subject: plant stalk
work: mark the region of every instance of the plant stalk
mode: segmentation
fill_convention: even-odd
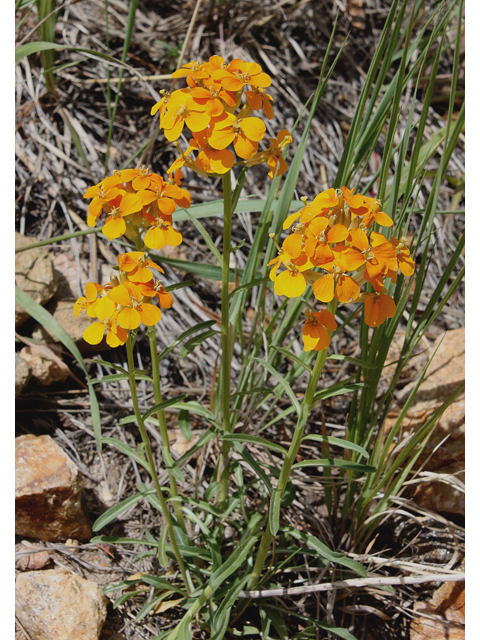
[[[221,392],[221,409],[223,417],[222,423],[225,433],[231,433],[230,408],[231,355],[231,340],[229,316],[230,303],[228,286],[229,286],[232,220],[232,199],[231,176],[230,171],[222,176],[224,206],[222,268],[221,313],[221,337],[222,359],[221,374],[219,387]],[[219,463],[220,485],[219,506],[225,505],[228,496],[229,476],[229,462],[230,442],[223,442],[222,450]]]
[[[160,404],[162,400],[158,355],[156,334],[154,325],[146,330],[149,338],[152,367],[153,388],[154,392],[155,404]],[[165,413],[163,408],[155,413],[158,420],[160,433],[162,441],[162,446],[170,453],[170,448]],[[176,518],[183,531],[187,534],[186,527],[181,505],[178,501],[173,501],[174,509]],[[176,480],[170,469],[168,469],[170,492],[172,497],[178,497],[178,489]]]
[[[279,500],[283,497],[292,468],[302,441],[305,427],[311,410],[313,406],[315,392],[318,384],[319,379],[324,367],[328,352],[328,348],[318,352],[317,358],[313,369],[310,376],[301,411],[289,449],[285,457],[281,470],[277,488],[274,490],[278,495]],[[254,589],[260,577],[261,572],[264,566],[269,549],[274,537],[270,527],[270,517],[266,529],[262,537],[259,548],[256,561],[246,590]],[[329,307],[334,305],[330,302]]]
[[[166,500],[165,501],[159,481],[155,463],[149,439],[139,407],[136,389],[136,384],[134,372],[133,343],[134,345],[131,332],[126,344],[128,365],[129,383],[135,415],[144,447],[149,467],[149,472],[153,480],[157,496],[161,506],[162,512],[169,535],[173,550],[178,563],[185,587],[189,595],[189,589],[185,566],[176,541],[172,521]]]

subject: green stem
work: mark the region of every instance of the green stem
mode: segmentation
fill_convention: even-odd
[[[149,466],[149,472],[154,484],[157,496],[159,501],[174,553],[177,560],[184,583],[185,588],[189,595],[189,583],[187,579],[186,569],[177,544],[174,532],[173,525],[168,506],[161,489],[149,439],[139,407],[136,389],[136,384],[134,372],[133,343],[134,345],[131,332],[126,344],[127,349],[128,371],[130,388],[135,415],[141,436]]]
[[[160,404],[162,400],[157,343],[155,328],[153,325],[147,329],[147,334],[149,338],[152,367],[153,388],[154,392],[155,404]],[[162,409],[156,412],[156,414],[158,420],[160,433],[162,441],[162,448],[166,449],[168,453],[168,459],[171,459],[167,423],[166,425],[165,411]],[[174,501],[174,509],[176,518],[184,533],[187,533],[185,522],[180,502]],[[170,492],[172,497],[178,497],[178,490],[176,480],[170,469],[167,467],[169,478]]]
[[[222,176],[224,207],[224,217],[222,265],[221,316],[221,339],[222,355],[221,376],[219,385],[221,393],[221,403],[224,432],[231,433],[230,407],[231,356],[229,310],[230,303],[228,285],[229,287],[232,217],[232,200],[231,177],[230,171]],[[219,463],[220,483],[219,505],[224,505],[228,497],[229,474],[229,461],[230,443],[224,441]]]
[[[314,403],[314,397],[317,386],[327,358],[328,348],[318,352],[317,358],[313,369],[310,376],[304,399],[302,403],[302,408],[289,449],[284,459],[277,487],[275,490],[275,500],[280,503],[286,488],[290,474],[301,444],[306,424],[310,413]],[[274,538],[270,525],[270,519],[269,517],[266,529],[261,540],[256,560],[247,588],[248,591],[254,589],[259,579],[267,557],[270,546]],[[335,300],[328,305],[330,311],[335,314],[336,304]],[[273,497],[270,506],[271,510],[274,502]]]

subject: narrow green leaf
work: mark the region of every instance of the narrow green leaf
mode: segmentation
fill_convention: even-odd
[[[52,42],[36,41],[21,45],[15,49],[15,64],[25,57],[42,51],[55,50],[69,50],[87,54],[90,56],[97,57],[108,61],[126,69],[130,69],[129,65],[124,64],[115,58],[94,50],[57,44]]]
[[[308,546],[316,551],[320,554],[320,556],[331,562],[348,568],[361,576],[366,576],[367,572],[363,565],[356,561],[351,559],[340,553],[332,551],[323,543],[316,538],[292,527],[284,527],[282,531],[303,542]]]
[[[280,384],[284,389],[296,410],[298,417],[301,413],[301,408],[299,403],[292,389],[288,383],[283,376],[270,365],[270,364],[259,358],[255,357],[254,360],[259,362]]]
[[[212,329],[195,336],[186,342],[183,346],[180,351],[180,358],[184,358],[191,353],[200,344],[209,338],[216,336],[220,336],[220,332]]]
[[[148,463],[144,457],[140,455],[137,451],[128,446],[128,445],[117,439],[112,437],[102,437],[101,440],[102,443],[109,444],[120,450],[123,453],[127,455],[134,460],[150,473],[150,471]]]
[[[310,467],[315,467],[320,466],[324,467],[341,468],[368,473],[376,472],[376,467],[371,465],[364,465],[355,463],[341,459],[314,459],[312,460],[305,460],[293,465],[292,469]]]
[[[167,540],[168,530],[166,526],[164,526],[161,532],[160,539],[159,537],[157,550],[159,563],[162,567],[167,568],[169,560],[166,551]]]
[[[104,382],[111,382],[124,380],[129,379],[129,373],[119,373],[117,374],[108,374],[99,378],[92,378],[90,381],[91,384],[98,384]],[[146,380],[152,382],[152,378],[145,373],[137,371],[135,371],[134,376],[136,380]]]
[[[279,445],[259,436],[250,435],[241,433],[234,433],[232,434],[226,433],[220,438],[224,441],[255,444],[269,449],[286,456],[287,451],[283,446]]]
[[[282,501],[282,492],[278,488],[273,491],[269,512],[269,520],[271,533],[275,536],[277,535],[280,526],[279,524],[281,503]]]
[[[143,420],[147,420],[150,416],[163,410],[174,405],[178,405],[181,400],[187,396],[183,394],[170,399],[169,399],[157,404],[152,407],[142,416]]]
[[[297,356],[287,349],[282,348],[275,345],[270,345],[270,348],[272,348],[284,355],[289,359],[293,360],[296,363],[302,368],[310,374],[311,374],[311,369],[301,358]]]
[[[303,437],[302,442],[306,440],[321,442],[326,442],[332,445],[338,446],[342,448],[355,451],[361,454],[363,457],[368,458],[370,454],[361,446],[343,439],[332,436],[325,436],[318,434],[310,434]]]
[[[122,515],[126,511],[143,499],[148,499],[149,496],[154,493],[155,489],[150,489],[150,490],[139,492],[117,504],[110,508],[97,519],[92,526],[92,531],[97,531],[104,527],[104,526]],[[144,544],[143,540],[141,544]]]
[[[214,325],[217,323],[213,320],[211,321],[206,321],[198,324],[190,328],[185,331],[177,338],[165,349],[161,352],[158,356],[159,361],[163,360],[166,356],[170,354],[179,344],[189,336],[198,331],[201,331]]]
[[[177,419],[180,430],[184,438],[188,441],[192,439],[192,433],[190,425],[190,416],[189,411],[184,409],[180,409],[178,413]]]

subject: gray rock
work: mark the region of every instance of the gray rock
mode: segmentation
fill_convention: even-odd
[[[55,569],[22,573],[17,576],[15,590],[16,615],[30,636],[36,640],[98,640],[106,618],[106,607],[108,600],[96,583],[84,579],[64,569]]]
[[[29,366],[25,360],[21,357],[19,353],[15,353],[15,397],[20,396],[23,390],[27,384],[31,376],[31,371]]]

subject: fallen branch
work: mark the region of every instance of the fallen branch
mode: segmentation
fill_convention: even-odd
[[[379,577],[352,579],[306,586],[287,588],[281,588],[259,591],[241,591],[238,597],[253,599],[280,596],[291,596],[323,591],[331,591],[336,589],[349,588],[375,587],[379,586],[390,585],[420,584],[430,582],[460,582],[465,580],[465,573],[459,572],[454,574],[432,574],[424,576],[390,577]]]

